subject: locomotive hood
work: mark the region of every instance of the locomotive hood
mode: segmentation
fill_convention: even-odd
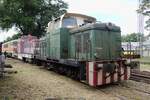
[[[89,24],[76,28],[70,30],[71,33],[77,33],[82,31],[96,29],[97,30],[101,30],[112,31],[116,31],[120,32],[121,30],[119,29],[121,28],[111,23],[95,23],[93,24]]]

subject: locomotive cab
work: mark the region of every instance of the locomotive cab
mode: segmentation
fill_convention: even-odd
[[[67,13],[63,15],[58,18],[57,18],[52,21],[48,23],[47,32],[47,33],[61,28],[70,28],[68,29],[73,28],[80,27],[87,24],[95,23],[96,21],[97,20],[93,17],[88,16],[80,14],[72,13]]]
[[[49,40],[48,47],[51,49],[48,52],[48,58],[57,60],[62,59],[68,59],[70,54],[69,53],[70,45],[69,47],[70,43],[70,30],[76,28],[83,26],[85,24],[91,23],[95,23],[96,21],[96,19],[92,17],[80,14],[72,13],[67,13],[63,15],[58,18],[57,18],[52,21],[48,23],[47,32],[46,36],[48,37],[47,40],[48,42]]]

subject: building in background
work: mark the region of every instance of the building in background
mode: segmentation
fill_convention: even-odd
[[[144,39],[146,41],[143,41],[141,47],[142,45],[142,49],[139,44],[141,43],[137,42],[122,42],[122,46],[123,50],[127,53],[128,51],[128,53],[133,52],[131,53],[137,54],[143,56],[144,57],[150,57],[150,36],[148,36],[144,37]],[[141,54],[141,50],[142,51],[142,55]]]

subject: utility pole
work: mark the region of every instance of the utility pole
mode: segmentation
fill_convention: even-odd
[[[140,13],[138,13],[138,24],[137,22],[138,26],[138,31],[137,29],[138,33],[137,31],[139,38],[138,36],[139,44],[139,52],[142,57],[143,55],[143,41],[144,27],[144,15]],[[138,0],[138,8],[140,8],[140,4],[142,3],[142,0]]]

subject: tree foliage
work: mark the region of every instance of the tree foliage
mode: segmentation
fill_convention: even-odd
[[[142,1],[138,10],[137,9],[138,13],[140,13],[148,17],[148,21],[147,19],[145,28],[148,30],[150,30],[150,0],[142,0]]]
[[[1,0],[0,3],[0,27],[3,29],[8,29],[13,27],[14,26],[20,29],[20,30],[23,34],[24,35],[31,34],[35,36],[40,36],[44,33],[47,26],[48,22],[52,20],[52,18],[55,18],[61,15],[66,12],[67,7],[68,5],[64,2],[61,0]]]
[[[130,34],[122,36],[122,42],[138,42],[139,40],[139,38],[144,39],[144,38],[143,34],[141,37],[138,33],[134,33]]]

